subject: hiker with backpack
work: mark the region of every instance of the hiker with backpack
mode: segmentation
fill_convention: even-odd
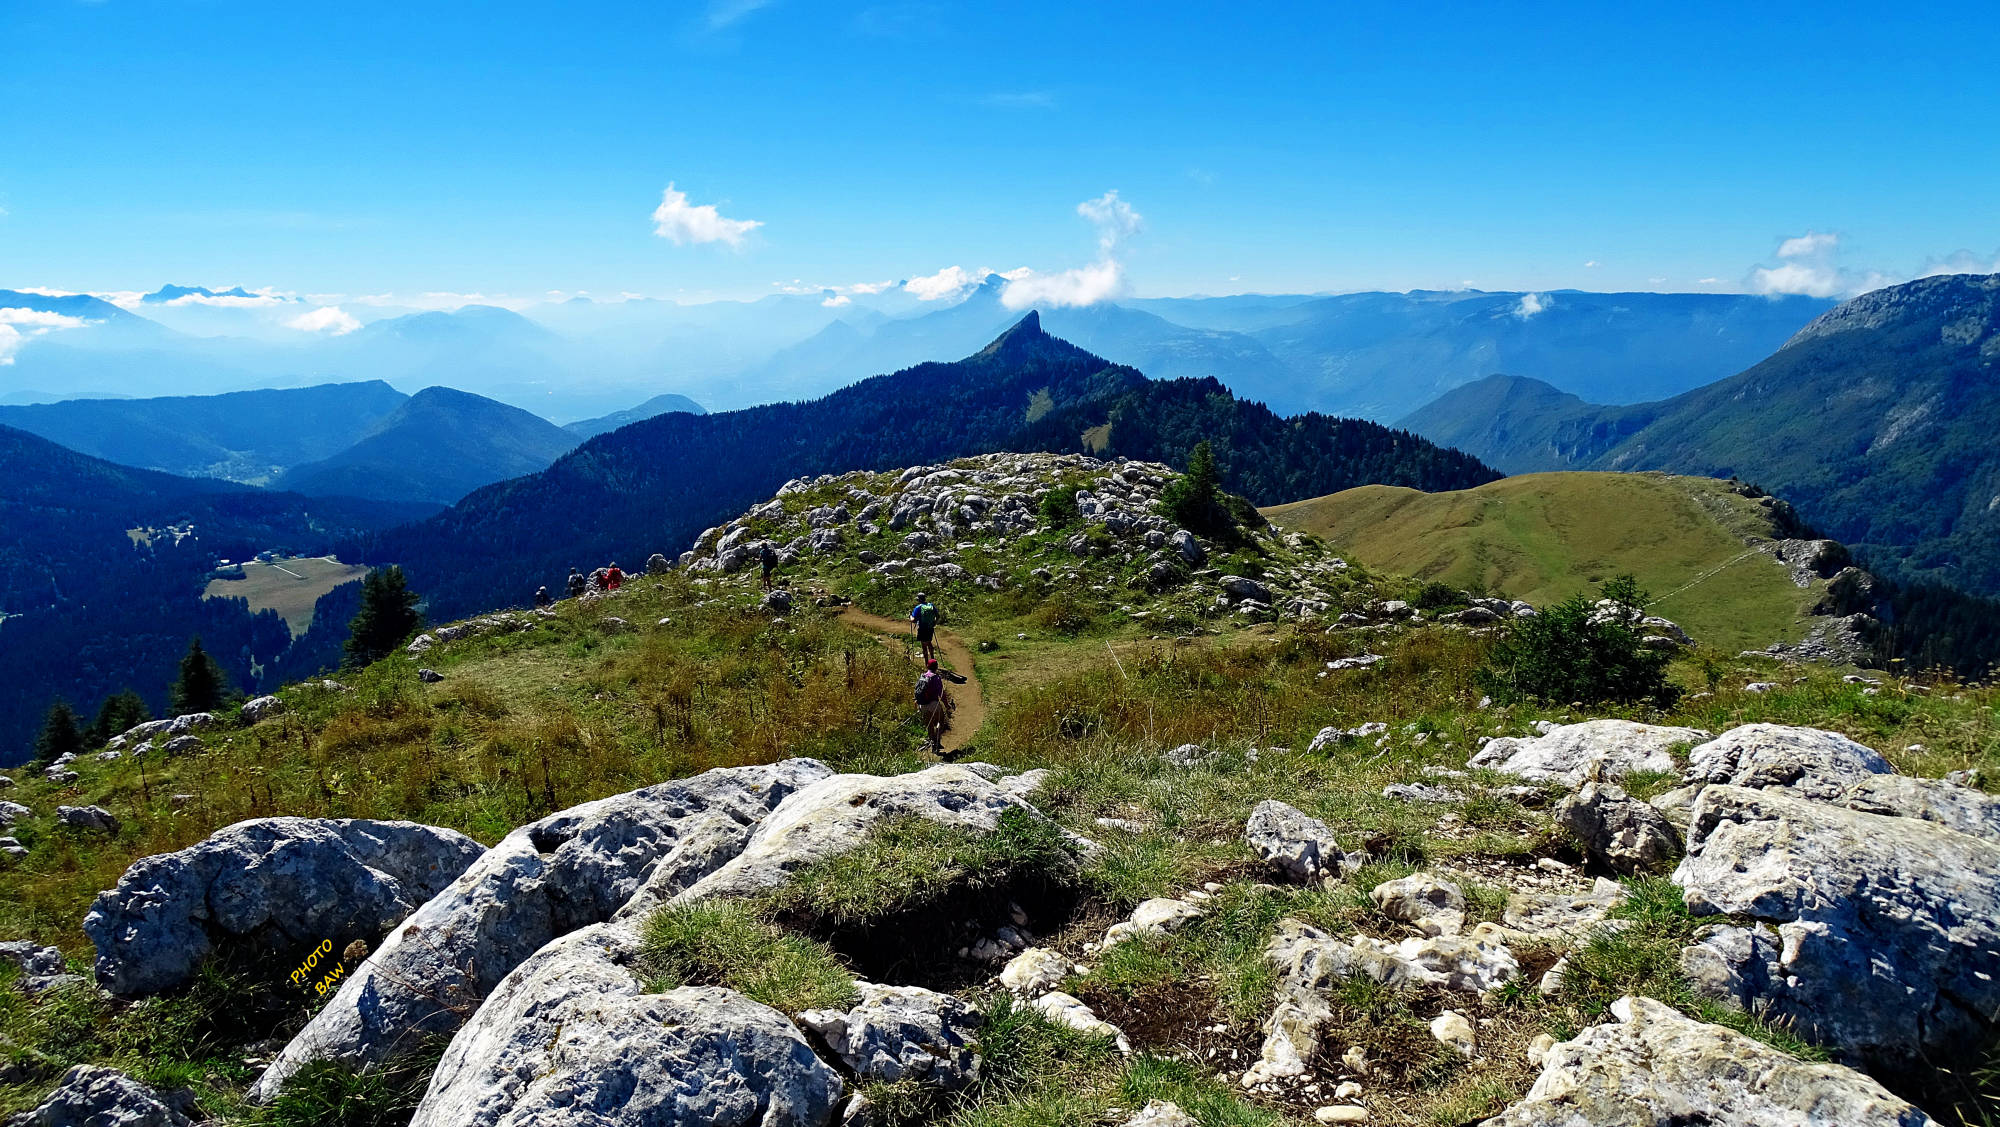
[[[546,586],[540,586],[534,594],[534,604],[537,609],[546,609],[551,605],[552,599]]]
[[[915,702],[926,727],[928,744],[934,752],[942,753],[942,736],[949,726],[951,702],[945,688],[945,681],[965,685],[967,678],[948,670],[941,669],[935,658],[928,660],[915,688]]]
[[[909,615],[925,661],[934,667],[936,658],[934,638],[938,615],[937,609],[929,600],[926,593],[918,592],[916,604]]]
[[[773,573],[779,562],[778,552],[768,540],[761,543],[758,552],[758,557],[761,565],[763,590],[770,591],[773,586]]]
[[[586,580],[583,574],[573,567],[570,571],[566,584],[567,597],[573,599],[580,598],[586,590]]]
[[[622,584],[624,574],[616,563],[612,562],[607,569],[605,575],[605,589],[609,592],[616,592]]]

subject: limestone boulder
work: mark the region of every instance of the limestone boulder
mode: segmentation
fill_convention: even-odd
[[[1419,873],[1380,884],[1371,890],[1370,897],[1379,911],[1390,919],[1409,924],[1427,936],[1456,936],[1464,929],[1466,901],[1460,886],[1427,873]]]
[[[1313,883],[1338,875],[1344,854],[1326,823],[1278,800],[1265,800],[1255,807],[1246,822],[1245,839],[1254,854],[1291,880]]]
[[[1506,737],[1492,740],[1467,762],[1471,768],[1486,768],[1538,782],[1551,781],[1575,788],[1589,776],[1615,780],[1637,771],[1672,772],[1679,769],[1672,750],[1710,739],[1710,733],[1691,728],[1653,725],[1614,719],[1606,719],[1553,727],[1534,737]]]
[[[268,818],[236,823],[185,850],[143,858],[128,868],[114,888],[99,894],[83,925],[97,952],[95,971],[100,985],[114,994],[130,996],[155,994],[187,982],[204,959],[216,953],[294,961],[329,939],[336,950],[357,939],[373,944],[422,904],[444,889],[485,851],[473,840],[455,831],[413,823],[344,819]]]
[[[1721,1026],[1698,1022],[1657,1001],[1629,996],[1613,1004],[1614,1021],[1599,1024],[1544,1051],[1541,1073],[1525,1098],[1486,1123],[1484,1127],[1772,1127],[1921,1127],[1932,1121],[1867,1076],[1841,1065],[1805,1062]]]
[[[771,765],[721,769],[576,806],[512,831],[383,940],[270,1066],[252,1089],[252,1099],[268,1102],[286,1079],[311,1060],[338,1060],[355,1067],[380,1062],[430,1036],[455,1031],[507,974],[556,937],[611,918],[631,902],[658,906],[741,853],[755,825],[787,798],[832,773],[817,761],[797,759]]]
[[[947,827],[983,832],[995,830],[1002,815],[1012,810],[1045,822],[1044,816],[1012,792],[965,765],[943,764],[899,776],[835,775],[810,782],[754,827],[738,855],[679,894],[678,900],[744,896],[781,885],[796,871],[851,850],[865,840],[872,827],[895,817],[920,817]]]
[[[188,1127],[190,1121],[185,1093],[166,1095],[116,1069],[92,1065],[78,1065],[68,1070],[48,1097],[39,1106],[8,1121],[8,1127]]]
[[[1840,734],[1811,728],[1761,723],[1740,726],[1689,750],[1687,778],[1691,782],[1758,789],[1781,788],[1808,798],[1828,801],[1865,775],[1893,773],[1893,768],[1879,753]]]
[[[634,927],[623,922],[594,925],[558,938],[515,969],[452,1039],[411,1122],[411,1127],[523,1127],[530,1125],[633,1123],[659,1127],[823,1127],[832,1120],[844,1087],[839,1074],[816,1055],[802,1033],[782,1013],[721,987],[690,987],[649,995],[635,970],[639,945]]]
[[[1810,801],[1785,788],[1757,790],[1711,784],[1696,803],[1688,839],[1688,854],[1673,874],[1693,912],[1744,917],[1768,923],[1778,935],[1777,974],[1751,963],[1766,960],[1767,949],[1749,942],[1715,950],[1734,977],[1711,974],[1708,980],[1742,983],[1728,991],[1756,1011],[1789,1023],[1803,1036],[1835,1047],[1845,1058],[1890,1067],[1915,1067],[1923,1059],[1946,1064],[1992,1040],[1992,1015],[2000,1011],[2000,843],[1919,818],[1881,816]]]
[[[1576,836],[1592,861],[1616,873],[1628,875],[1654,870],[1674,860],[1680,852],[1679,837],[1665,815],[1647,803],[1630,797],[1623,789],[1611,783],[1586,782],[1579,790],[1563,799],[1552,812],[1553,820]]]
[[[981,1026],[980,1012],[959,998],[917,987],[861,983],[859,1000],[845,1011],[809,1011],[800,1018],[813,1029],[853,1075],[863,1079],[889,1082],[910,1081],[945,1090],[955,1090],[977,1080],[980,1061],[975,1045]]]

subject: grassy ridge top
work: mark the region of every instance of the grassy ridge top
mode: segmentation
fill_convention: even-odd
[[[1279,526],[1318,535],[1371,568],[1505,595],[1543,605],[1593,590],[1595,584],[1616,574],[1633,574],[1656,598],[1652,611],[1674,620],[1705,644],[1730,652],[1798,639],[1807,627],[1801,615],[1821,595],[1822,582],[1797,588],[1783,564],[1752,546],[1783,537],[1768,508],[1716,479],[1650,474],[1566,472],[1513,476],[1469,490],[1429,493],[1401,487],[1366,486],[1262,511]]]

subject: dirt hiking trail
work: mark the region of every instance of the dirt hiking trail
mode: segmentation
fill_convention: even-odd
[[[946,684],[955,706],[949,729],[943,735],[943,758],[952,759],[969,744],[986,719],[986,709],[971,650],[958,636],[941,628],[935,633],[934,641],[941,666],[966,677],[965,684]],[[876,615],[852,606],[842,608],[839,617],[844,621],[875,633],[892,649],[902,652],[906,641],[914,649],[915,641],[910,623]],[[913,661],[912,685],[919,670]]]

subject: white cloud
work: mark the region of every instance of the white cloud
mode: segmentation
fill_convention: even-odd
[[[1708,285],[1712,285],[1721,284],[1721,279],[1714,277],[1705,277],[1698,280],[1697,284]]]
[[[202,306],[224,308],[264,308],[285,304],[293,299],[268,292],[257,292],[248,297],[225,294],[206,295],[202,294],[188,294],[173,298],[163,304],[171,307]]]
[[[1594,260],[1589,260],[1584,263],[1584,268],[1596,268],[1600,266],[1599,261],[1592,259]]]
[[[1840,240],[1838,234],[1809,231],[1804,235],[1782,239],[1777,251],[1779,265],[1753,268],[1746,283],[1751,291],[1769,296],[1800,295],[1825,298],[1852,296],[1891,284],[1895,279],[1877,271],[1853,271],[1839,265],[1836,260]]]
[[[837,308],[853,304],[850,296],[839,294],[831,294],[821,302],[822,307]]]
[[[1097,198],[1077,204],[1077,213],[1098,228],[1100,250],[1108,255],[1120,242],[1143,229],[1143,219],[1114,189]]]
[[[19,307],[0,309],[0,366],[13,364],[18,350],[27,339],[59,330],[77,328],[93,323],[83,318],[52,312]]]
[[[1076,213],[1097,228],[1099,259],[1091,265],[1049,274],[1036,273],[1025,268],[1009,274],[1009,282],[1000,295],[1004,306],[1015,311],[1034,305],[1085,306],[1118,296],[1126,290],[1125,270],[1116,252],[1125,241],[1143,229],[1143,217],[1113,189],[1077,205]]]
[[[958,296],[979,283],[985,275],[981,272],[970,271],[955,264],[944,268],[932,275],[913,277],[904,281],[903,288],[922,301],[934,301]]]
[[[1534,293],[1528,293],[1523,295],[1519,303],[1513,312],[1516,317],[1525,320],[1533,317],[1549,308],[1554,302],[1544,294]]]
[[[763,225],[761,221],[729,219],[721,216],[714,205],[691,205],[686,194],[679,191],[671,181],[663,193],[662,201],[652,214],[656,235],[670,239],[678,245],[722,242],[739,249],[748,233]]]
[[[863,295],[873,295],[882,293],[895,287],[897,283],[893,281],[884,281],[880,282],[858,283],[844,287],[845,292]],[[837,291],[843,287],[836,287]]]
[[[1839,240],[1837,234],[1809,231],[1805,235],[1784,239],[1777,250],[1778,258],[1789,259],[1810,257],[1831,253],[1837,248]]]
[[[305,332],[322,333],[339,336],[361,328],[361,322],[338,306],[328,306],[312,310],[284,322],[286,327]]]
[[[1034,274],[1010,281],[1002,292],[1002,304],[1013,311],[1035,305],[1064,306],[1085,306],[1117,296],[1124,291],[1125,279],[1121,265],[1115,259],[1105,258],[1092,265],[1051,274]]]

